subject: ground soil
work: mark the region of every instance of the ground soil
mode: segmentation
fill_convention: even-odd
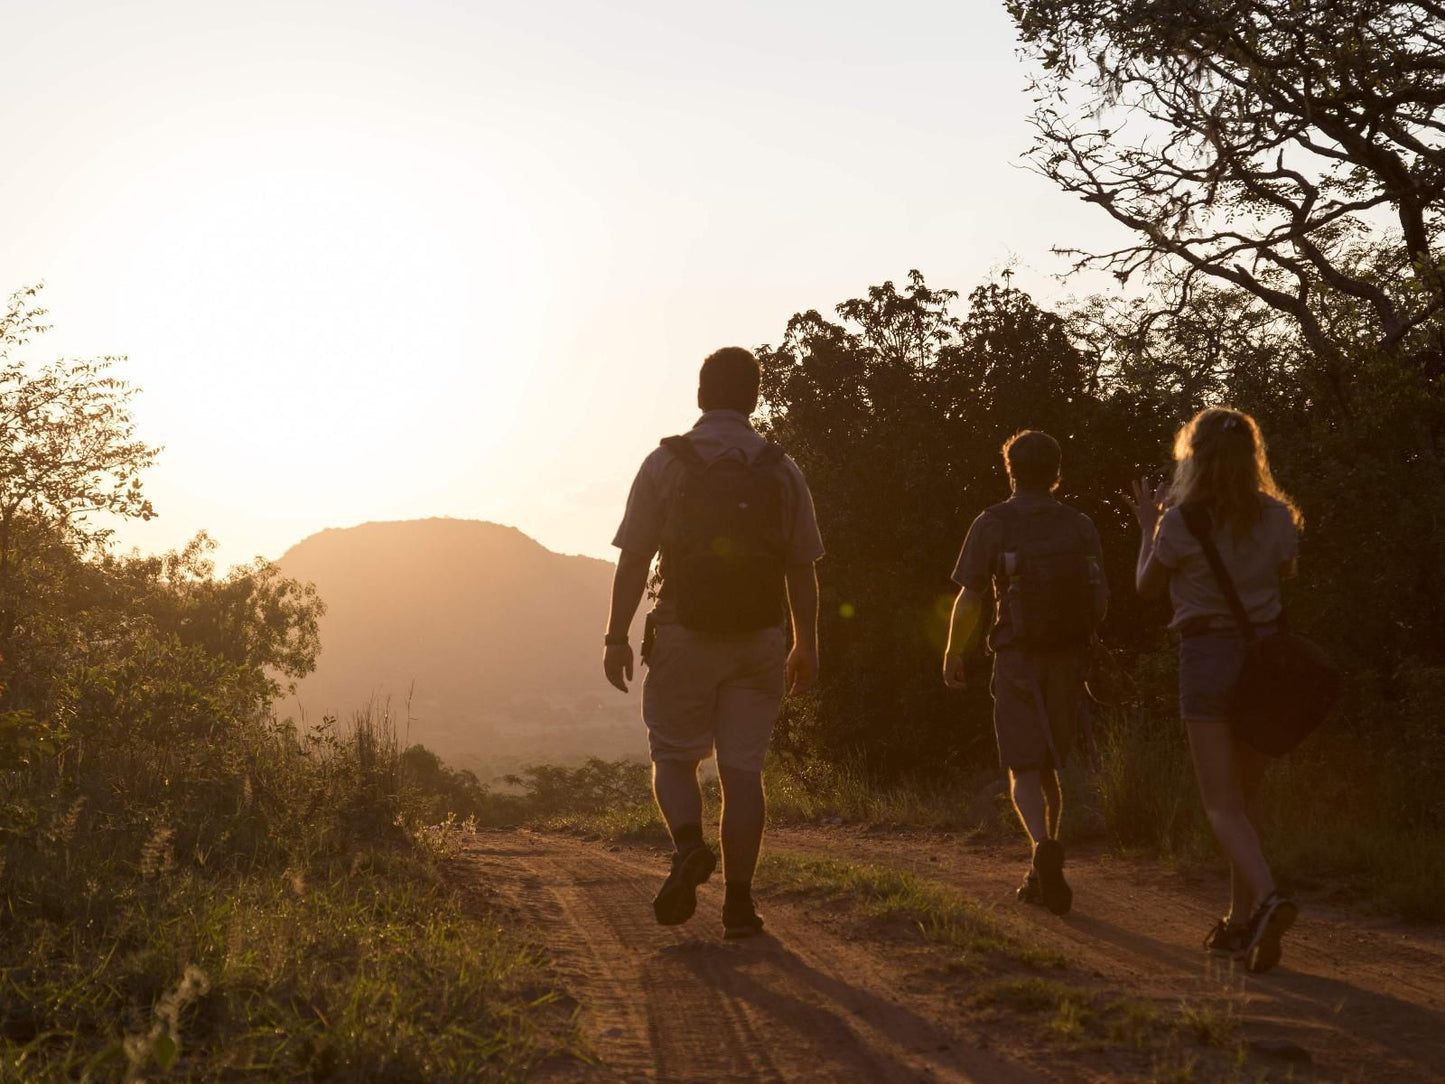
[[[937,833],[862,830],[840,826],[775,829],[767,844],[780,851],[829,855],[907,870],[979,900],[1022,940],[1059,952],[1064,968],[1031,972],[1021,964],[1002,977],[1038,976],[1158,1003],[1221,1006],[1239,1022],[1236,1038],[1280,1044],[1273,1054],[1254,1047],[1244,1064],[1209,1044],[1130,1049],[1106,1042],[1066,1042],[1035,1018],[978,1007],[981,986],[1000,977],[996,960],[988,975],[950,961],[916,930],[869,920],[845,905],[803,895],[762,898],[768,935],[743,941],[721,940],[721,887],[702,886],[697,917],[681,928],[656,926],[649,903],[667,867],[661,850],[524,830],[482,831],[467,845],[459,873],[525,928],[546,952],[555,984],[575,1001],[593,1061],[557,1060],[539,1068],[538,1079],[617,1081],[1096,1081],[1116,1079],[1386,1081],[1445,1080],[1445,932],[1357,915],[1307,900],[1280,967],[1258,977],[1206,957],[1199,943],[1225,899],[1223,879],[1180,874],[1152,862],[1082,852],[1071,856],[1068,873],[1076,895],[1073,913],[1061,919],[1012,900],[1024,860],[1012,850]]]

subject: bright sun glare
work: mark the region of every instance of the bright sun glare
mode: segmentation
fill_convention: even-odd
[[[174,372],[206,373],[204,381],[146,378],[141,410],[168,415],[167,442],[183,445],[199,433],[236,449],[235,458],[205,465],[206,478],[187,479],[201,488],[250,486],[256,477],[301,469],[327,482],[324,495],[304,486],[277,488],[271,514],[314,513],[318,503],[355,504],[355,498],[416,484],[413,458],[445,462],[457,432],[466,432],[478,458],[504,433],[526,381],[527,282],[535,276],[536,252],[526,224],[484,177],[405,143],[315,130],[225,140],[190,148],[135,179],[104,217],[114,234],[104,244],[133,254],[134,276],[117,291],[117,315],[135,332],[129,344],[135,362]]]

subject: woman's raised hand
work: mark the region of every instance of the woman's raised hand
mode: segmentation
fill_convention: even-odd
[[[1166,506],[1169,494],[1169,485],[1165,483],[1155,484],[1150,478],[1142,477],[1131,482],[1130,491],[1122,495],[1123,499],[1142,527],[1147,533],[1151,534]]]

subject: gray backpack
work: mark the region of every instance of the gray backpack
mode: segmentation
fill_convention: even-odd
[[[1024,508],[1006,501],[987,510],[1001,520],[1002,535],[995,581],[1001,608],[1006,614],[1014,646],[1036,651],[1050,651],[1085,646],[1092,640],[1096,624],[1095,589],[1100,572],[1090,550],[1086,516],[1058,502]]]

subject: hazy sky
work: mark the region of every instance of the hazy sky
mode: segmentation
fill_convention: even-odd
[[[142,436],[166,448],[147,485],[161,518],[121,532],[126,544],[169,549],[204,527],[220,541],[222,563],[279,553],[318,528],[442,514],[512,523],[556,550],[605,555],[636,463],[661,437],[691,424],[698,362],[716,346],[776,342],[793,311],[830,306],[911,269],[965,292],[1013,260],[1020,285],[1046,300],[1062,295],[1049,245],[1106,239],[1102,218],[1019,166],[1028,141],[1026,79],[1001,2],[680,5],[659,3],[254,2],[230,4],[1,0],[0,103],[8,166],[0,175],[0,291],[43,280],[54,329],[27,356],[127,353],[122,374],[139,384]]]

